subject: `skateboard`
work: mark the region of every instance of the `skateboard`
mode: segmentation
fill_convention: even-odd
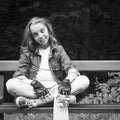
[[[72,104],[76,103],[76,97],[73,95],[61,95],[59,94],[55,96],[54,103],[53,116],[53,120],[69,120],[69,114],[68,107],[70,103],[74,103]]]

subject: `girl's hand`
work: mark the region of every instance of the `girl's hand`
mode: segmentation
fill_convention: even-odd
[[[47,94],[49,93],[47,89],[45,88],[41,88],[39,89],[35,89],[36,94],[40,97],[44,99]]]
[[[44,87],[39,81],[35,80],[33,80],[31,84],[33,86],[34,90],[38,96],[39,97],[44,98],[45,96],[46,95],[50,92],[47,90],[48,89]]]
[[[60,86],[58,88],[58,93],[64,95],[70,95],[71,91],[71,87],[70,80],[68,79],[63,79],[65,80],[61,81]]]

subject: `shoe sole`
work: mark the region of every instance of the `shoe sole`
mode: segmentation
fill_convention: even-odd
[[[18,97],[16,99],[16,103],[15,101],[16,105],[20,108],[24,106],[20,106],[19,102],[21,98],[23,99],[23,97]]]

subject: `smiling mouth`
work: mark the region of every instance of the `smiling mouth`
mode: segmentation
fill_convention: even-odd
[[[39,40],[38,42],[41,44],[42,44],[46,41],[44,40]]]
[[[43,37],[39,39],[40,44],[41,43],[44,43],[47,37],[45,36],[43,36]]]
[[[43,39],[39,39],[39,42],[43,42],[45,40]]]

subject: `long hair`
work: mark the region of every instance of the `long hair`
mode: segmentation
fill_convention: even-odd
[[[36,49],[39,44],[36,42],[32,36],[31,32],[30,27],[32,24],[42,23],[43,24],[47,27],[49,34],[49,36],[50,44],[54,44],[55,45],[60,43],[58,42],[53,31],[53,27],[52,26],[47,18],[33,17],[34,18],[30,19],[26,26],[26,29],[25,27],[23,38],[22,47],[27,47],[30,51],[35,52]]]

